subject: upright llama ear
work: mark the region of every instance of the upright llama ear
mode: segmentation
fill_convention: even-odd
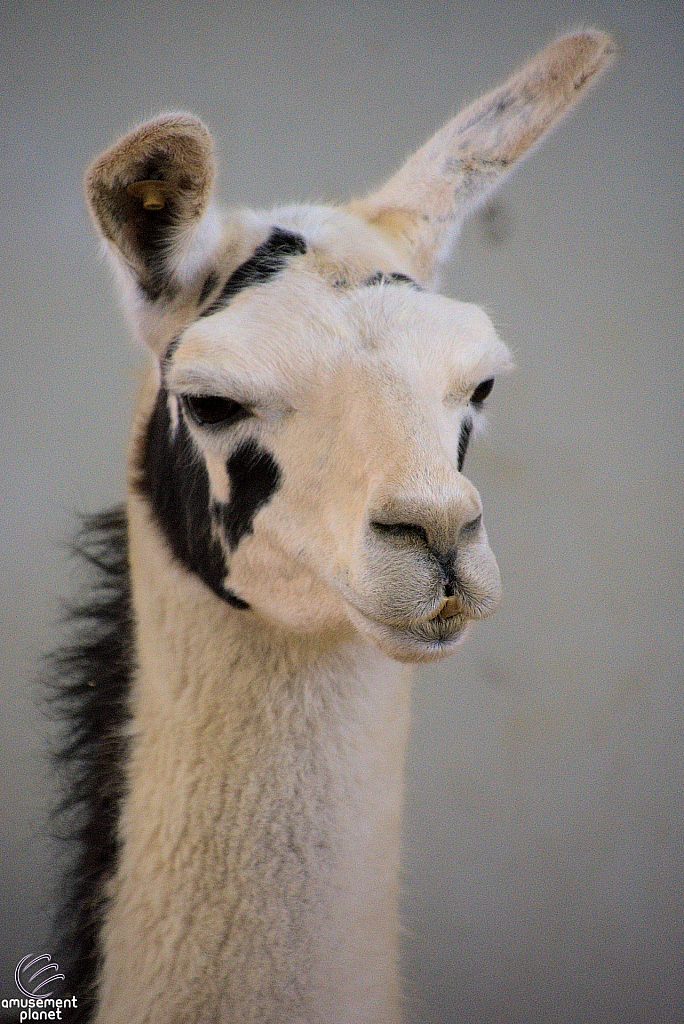
[[[579,98],[593,79],[609,66],[617,48],[608,34],[590,29],[567,34],[551,43],[504,84],[472,103],[439,131],[377,191],[350,204],[350,209],[387,234],[411,261],[419,278],[428,283],[439,263],[444,259],[465,216],[482,203],[510,170]]]
[[[165,114],[135,129],[122,138],[96,160],[86,173],[86,194],[96,225],[110,246],[118,263],[123,265],[144,297],[152,302],[174,299],[203,258],[201,249],[206,246],[206,232],[200,229],[211,192],[215,171],[212,140],[207,129],[198,119],[186,114]]]

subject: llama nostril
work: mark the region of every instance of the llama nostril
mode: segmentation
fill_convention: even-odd
[[[408,522],[385,522],[373,520],[370,525],[377,532],[382,536],[399,541],[418,541],[422,544],[428,546],[428,539],[426,530],[420,525]]]

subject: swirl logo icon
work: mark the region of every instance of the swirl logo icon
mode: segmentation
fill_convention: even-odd
[[[15,971],[15,980],[17,987],[22,994],[29,998],[48,998],[52,996],[52,991],[44,991],[45,987],[56,981],[65,979],[65,975],[59,972],[58,964],[52,962],[50,954],[45,953],[34,957],[32,953],[24,957],[17,965]]]

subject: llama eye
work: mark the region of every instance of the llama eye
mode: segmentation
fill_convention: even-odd
[[[183,402],[192,420],[200,426],[217,426],[226,427],[248,416],[248,410],[239,403],[233,400],[219,396],[203,395],[184,395]]]
[[[481,409],[485,400],[491,392],[494,384],[494,378],[490,378],[480,383],[474,390],[470,399],[471,404],[477,409]]]

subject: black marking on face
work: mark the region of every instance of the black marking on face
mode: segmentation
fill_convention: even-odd
[[[199,316],[206,317],[227,305],[230,300],[240,291],[252,285],[266,282],[287,266],[289,257],[307,252],[306,241],[302,236],[280,228],[274,228],[268,239],[257,248],[251,257],[241,264],[228,279],[217,297]]]
[[[249,439],[240,444],[227,461],[227,468],[231,489],[231,497],[229,503],[220,506],[222,522],[227,540],[231,550],[235,549],[244,535],[252,532],[254,517],[280,487],[281,475],[277,464],[269,452],[253,440]]]
[[[183,331],[179,331],[170,342],[164,357],[162,365],[164,367],[168,365],[180,343],[183,335]]]
[[[219,281],[218,273],[212,270],[207,276],[203,284],[198,300],[198,305],[202,305],[206,300],[217,285]]]
[[[422,290],[416,281],[406,275],[399,273],[386,273],[379,271],[365,282],[365,286],[373,286],[383,284],[407,284],[418,290]]]
[[[224,587],[220,596],[224,598],[228,603],[239,609],[249,609],[249,604],[245,601],[237,596],[230,588]]]
[[[473,425],[471,419],[466,419],[462,422],[458,445],[458,467],[459,473],[462,469],[468,447]]]
[[[216,536],[212,510],[216,511],[216,503],[212,502],[207,470],[194,444],[187,425],[181,416],[174,432],[169,414],[167,391],[161,388],[148,425],[138,463],[137,489],[149,502],[156,520],[176,559],[202,579],[219,597],[238,608],[247,608],[247,604],[223,585],[227,569],[222,547]]]

